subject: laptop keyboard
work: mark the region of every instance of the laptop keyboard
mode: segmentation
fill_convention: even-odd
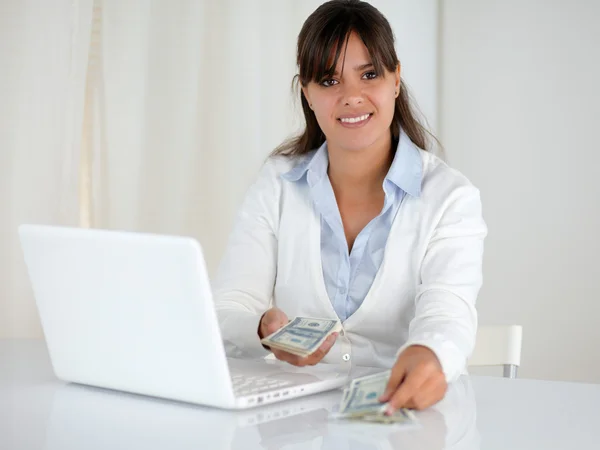
[[[236,396],[243,396],[255,394],[267,391],[276,390],[283,387],[291,385],[291,381],[280,380],[258,376],[234,375],[233,374],[232,379],[234,392]]]

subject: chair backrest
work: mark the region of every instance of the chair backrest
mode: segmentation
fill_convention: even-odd
[[[521,362],[522,331],[522,327],[518,325],[511,325],[509,326],[481,326],[478,328],[475,347],[472,355],[468,363],[469,366],[490,366],[519,367]]]

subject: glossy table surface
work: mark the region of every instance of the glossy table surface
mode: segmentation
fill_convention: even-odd
[[[340,401],[341,391],[337,390],[243,411],[227,411],[62,382],[54,377],[44,342],[33,340],[0,340],[0,450],[141,449],[323,449],[482,449],[569,449],[600,448],[600,385],[518,379],[513,380],[496,377],[465,376],[451,386],[444,400],[428,410],[416,413],[419,422],[416,426],[384,425],[335,420],[329,417]]]

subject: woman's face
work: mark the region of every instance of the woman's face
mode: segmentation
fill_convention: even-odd
[[[346,48],[339,57],[334,76],[319,83],[311,82],[302,89],[328,142],[328,146],[348,150],[362,150],[390,138],[389,130],[394,113],[396,93],[399,89],[400,81],[400,65],[395,72],[386,71],[378,76],[375,72],[368,50],[358,35],[353,31],[349,37]]]

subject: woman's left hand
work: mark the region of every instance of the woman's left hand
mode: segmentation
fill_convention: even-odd
[[[440,363],[436,355],[428,347],[413,345],[405,349],[399,356],[393,368],[386,388],[379,400],[383,402],[389,402],[388,414],[393,413],[397,408],[425,409],[440,401],[444,396],[447,390],[447,383]]]

